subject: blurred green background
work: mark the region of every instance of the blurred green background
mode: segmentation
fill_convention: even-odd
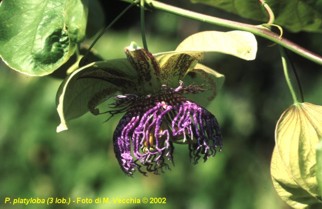
[[[190,165],[187,146],[175,144],[174,167],[160,175],[150,174],[147,178],[136,172],[133,178],[123,174],[114,155],[112,141],[113,131],[121,115],[116,116],[106,123],[107,114],[97,117],[88,114],[72,122],[70,130],[58,134],[54,131],[59,122],[55,106],[55,95],[61,80],[51,77],[36,78],[22,75],[8,69],[0,63],[0,208],[117,208],[218,209],[289,209],[287,205],[280,200],[273,188],[270,177],[270,159],[274,143],[274,132],[275,124],[281,114],[292,102],[284,80],[277,47],[265,40],[259,38],[259,51],[257,61],[247,62],[236,58],[218,54],[206,58],[205,64],[226,75],[226,80],[215,101],[207,108],[218,117],[224,137],[224,150],[205,163],[201,162],[197,165]],[[205,30],[228,30],[164,13],[147,11],[147,35],[150,52],[156,52],[173,50],[184,38],[193,33]],[[105,59],[124,57],[123,49],[132,41],[141,43],[138,14],[138,8],[134,8],[99,40],[95,48]],[[74,198],[78,197],[89,198],[105,197],[118,198],[166,197],[166,205],[103,204],[55,205],[20,205],[4,204],[4,197],[19,198],[40,198],[55,197]],[[310,62],[290,53],[290,57],[297,69],[303,85],[306,101],[322,105],[322,67]],[[322,55],[322,34],[297,33],[292,34],[285,32],[285,37],[290,39]],[[91,25],[98,19],[108,23],[126,5],[115,1],[110,1],[95,10],[97,15]],[[232,19],[240,18],[200,5],[193,5],[184,0],[175,3],[186,8]],[[106,17],[101,14],[102,7]],[[91,43],[92,39],[88,39],[86,43]]]

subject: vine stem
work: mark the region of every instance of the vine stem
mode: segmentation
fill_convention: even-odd
[[[290,92],[291,93],[294,104],[300,103],[299,102],[294,89],[288,72],[289,72],[287,63],[286,54],[284,50],[284,48],[280,47],[280,50],[282,65],[284,73],[284,76],[287,84],[289,88]]]
[[[266,2],[265,0],[259,0],[259,1],[262,5],[266,11],[269,17],[269,19],[267,23],[265,24],[269,25],[274,24],[275,18],[275,17],[274,13],[270,7]]]
[[[191,11],[173,6],[157,1],[153,0],[145,0],[146,3],[145,6],[148,7],[167,12],[177,15],[204,22],[224,27],[229,28],[246,31],[269,40],[292,51],[297,54],[301,56],[318,64],[322,65],[322,56],[314,53],[300,46],[293,42],[282,37],[278,34],[261,25],[255,25],[238,22],[216,17],[203,14]],[[133,0],[122,0],[128,2],[133,3]]]
[[[148,47],[146,38],[145,27],[145,0],[140,0],[140,18],[141,32],[142,42],[144,49],[146,49],[148,52]]]

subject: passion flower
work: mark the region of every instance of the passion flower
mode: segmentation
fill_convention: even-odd
[[[169,88],[165,86],[157,94],[136,96],[118,96],[115,108],[126,109],[126,112],[120,121],[114,133],[114,151],[124,173],[131,174],[137,167],[141,172],[145,173],[142,167],[146,167],[146,171],[157,173],[165,167],[169,167],[165,160],[173,161],[173,152],[174,148],[173,143],[181,143],[188,144],[190,152],[190,156],[195,164],[203,154],[203,159],[207,160],[209,156],[215,155],[217,146],[221,149],[222,145],[222,139],[218,123],[215,117],[207,110],[195,103],[186,99],[183,95],[184,91],[193,92],[199,91],[199,88],[194,86],[184,87],[182,82],[179,87],[175,89]],[[122,108],[123,104],[126,104],[127,108]]]
[[[222,138],[219,125],[214,115],[203,107],[215,97],[217,88],[221,85],[223,79],[222,75],[205,66],[198,63],[201,57],[199,53],[194,52],[188,53],[182,53],[176,52],[153,55],[146,50],[132,44],[124,50],[128,58],[93,63],[76,71],[67,78],[59,90],[60,94],[58,98],[58,109],[61,119],[61,123],[57,130],[59,131],[67,129],[66,121],[79,116],[89,110],[94,114],[102,113],[97,106],[104,102],[114,99],[114,101],[104,113],[108,113],[112,116],[123,112],[124,116],[120,119],[113,136],[113,140],[115,155],[122,169],[127,174],[131,176],[136,169],[144,174],[148,172],[158,173],[164,169],[169,167],[168,163],[173,161],[174,144],[186,144],[189,148],[190,157],[193,163],[197,163],[201,157],[205,162],[210,156],[214,156],[222,147]]]

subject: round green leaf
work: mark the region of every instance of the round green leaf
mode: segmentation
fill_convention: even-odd
[[[218,52],[227,54],[231,55],[247,60],[253,60],[256,58],[257,48],[257,42],[255,36],[251,33],[243,31],[232,31],[228,32],[210,31],[203,31],[205,32],[200,32],[192,35],[187,38],[179,44],[175,51],[182,52],[199,52],[203,53],[210,52]]]
[[[84,37],[87,17],[87,12],[83,4],[87,1],[73,0],[4,0],[0,6],[0,55],[6,64],[16,71],[33,76],[43,76],[51,73],[67,61],[75,51],[78,42]]]

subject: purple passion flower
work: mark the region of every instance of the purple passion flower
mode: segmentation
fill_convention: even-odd
[[[188,144],[189,148],[190,157],[195,164],[201,157],[206,161],[210,156],[214,156],[217,148],[221,149],[222,145],[222,139],[218,123],[215,117],[208,111],[202,107],[186,98],[183,94],[196,94],[202,91],[202,87],[197,85],[185,87],[183,83],[180,79],[188,68],[196,61],[193,59],[182,58],[188,55],[180,55],[182,59],[172,60],[177,62],[173,67],[179,69],[171,76],[179,77],[176,88],[169,87],[167,83],[169,75],[163,73],[156,59],[147,51],[143,49],[126,49],[126,53],[131,64],[137,71],[140,76],[142,84],[140,93],[117,95],[114,106],[115,110],[110,111],[110,113],[118,113],[117,109],[125,113],[118,124],[114,133],[113,140],[115,154],[123,171],[127,174],[131,175],[136,169],[145,175],[148,172],[158,173],[164,169],[169,167],[167,161],[173,162],[174,143]]]
[[[217,150],[222,150],[222,138],[219,125],[214,115],[201,106],[207,105],[215,96],[217,87],[221,84],[224,76],[199,63],[201,55],[197,53],[170,52],[153,55],[149,52],[132,44],[124,50],[128,59],[118,59],[92,63],[73,72],[64,82],[59,89],[57,109],[61,119],[61,123],[56,130],[61,131],[67,129],[67,120],[78,117],[88,111],[94,114],[108,113],[112,116],[119,113],[124,113],[115,130],[113,140],[115,155],[122,169],[126,174],[131,175],[136,170],[144,174],[151,172],[157,174],[170,167],[168,162],[173,163],[174,144],[184,144],[189,147],[190,159],[195,165],[201,158],[205,161],[210,157],[215,155]],[[101,103],[114,98],[113,103],[108,106]],[[97,106],[104,106],[110,108],[102,112]]]
[[[150,95],[143,95],[139,96],[127,95],[117,97],[117,103],[114,107],[122,107],[126,105],[126,112],[120,121],[114,133],[113,141],[115,154],[123,171],[131,175],[136,168],[142,173],[151,172],[158,173],[168,166],[167,161],[173,162],[174,143],[187,144],[189,147],[190,157],[195,164],[201,157],[206,161],[210,156],[214,156],[217,148],[221,149],[222,145],[222,139],[218,123],[215,117],[209,111],[195,103],[186,99],[182,94],[186,91],[193,91],[198,88],[193,86],[185,87],[181,84],[178,88],[174,89],[164,86],[158,94]]]

